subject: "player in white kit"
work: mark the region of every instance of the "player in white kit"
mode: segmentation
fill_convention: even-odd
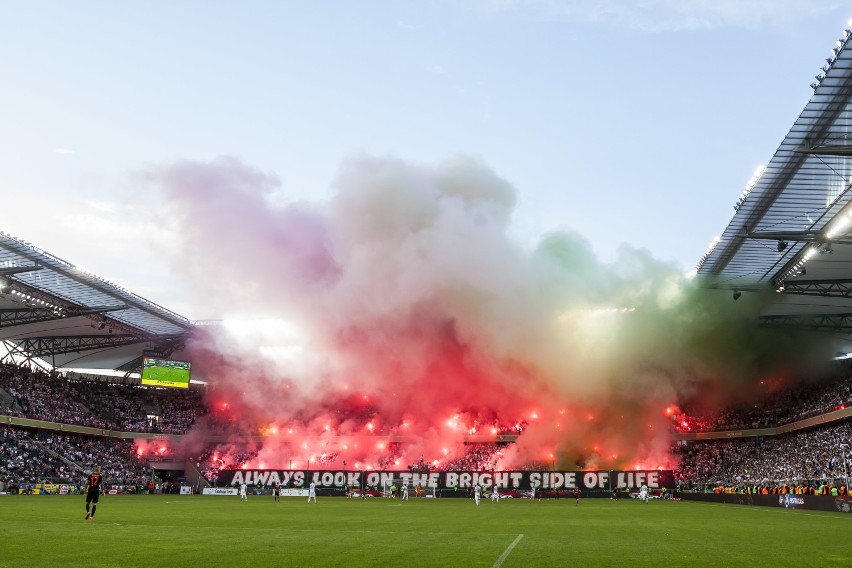
[[[492,486],[491,500],[494,501],[496,500],[499,503],[500,496],[496,485]]]
[[[308,504],[309,503],[310,503],[312,497],[313,499],[315,504],[317,502],[316,497],[316,492],[315,483],[311,482],[309,486]]]
[[[640,497],[639,495],[640,500],[641,500],[647,504],[648,502],[648,489],[647,485],[643,483],[643,484],[640,488]]]
[[[408,500],[409,496],[408,484],[404,484],[402,490],[402,500]]]
[[[477,508],[480,504],[481,493],[482,489],[481,486],[477,483],[474,488],[474,497]]]
[[[239,490],[239,493],[241,500],[247,500],[247,486],[245,483],[241,483]]]

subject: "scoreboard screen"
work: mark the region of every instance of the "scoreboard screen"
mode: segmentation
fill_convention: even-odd
[[[141,379],[141,385],[183,388],[189,388],[191,362],[167,360],[145,357],[143,360]]]

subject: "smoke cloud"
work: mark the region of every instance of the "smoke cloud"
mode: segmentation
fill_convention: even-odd
[[[830,351],[800,347],[806,339],[758,327],[755,318],[770,298],[751,293],[734,303],[729,292],[702,288],[673,264],[655,259],[649,252],[623,245],[613,263],[600,262],[583,236],[569,232],[548,233],[533,250],[525,250],[508,236],[517,191],[482,162],[462,156],[437,165],[420,165],[394,159],[364,157],[348,161],[341,169],[328,203],[289,203],[277,177],[227,157],[207,163],[182,161],[145,174],[164,196],[160,223],[174,234],[176,272],[191,282],[200,306],[227,319],[197,336],[190,347],[195,368],[212,386],[209,402],[217,417],[201,429],[226,421],[232,452],[252,451],[254,467],[315,467],[334,458],[335,467],[403,467],[421,460],[442,464],[464,453],[465,440],[493,440],[497,431],[519,432],[517,441],[496,458],[498,469],[537,464],[571,468],[671,467],[671,410],[683,401],[703,401],[709,406],[751,396],[758,381],[771,375],[786,380]]]

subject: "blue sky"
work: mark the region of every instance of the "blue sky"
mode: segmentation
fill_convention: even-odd
[[[157,207],[157,195],[138,180],[138,171],[182,158],[208,161],[226,154],[281,177],[280,201],[325,201],[342,160],[365,153],[433,164],[461,152],[478,157],[515,186],[519,196],[511,231],[518,241],[531,247],[544,233],[568,228],[586,236],[602,259],[612,258],[621,242],[642,247],[689,270],[733,215],[733,204],[757,166],[766,163],[811,95],[810,84],[852,13],[840,2],[650,0],[640,4],[629,1],[492,0],[395,2],[32,2],[0,0],[0,196],[0,228],[181,313],[186,306],[160,253],[166,245],[138,209]]]

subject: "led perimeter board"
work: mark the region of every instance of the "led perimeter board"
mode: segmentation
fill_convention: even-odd
[[[183,388],[189,388],[191,362],[167,360],[145,357],[143,360],[141,379],[141,385]]]

